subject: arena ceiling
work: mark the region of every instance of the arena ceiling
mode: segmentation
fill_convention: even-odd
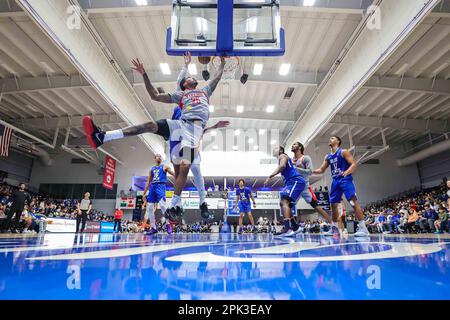
[[[119,85],[128,90],[135,101],[122,112],[118,108],[86,75],[83,65],[76,65],[14,0],[0,1],[0,115],[3,120],[53,146],[84,144],[81,120],[83,115],[89,114],[107,130],[120,128],[140,121],[170,117],[172,107],[150,101],[140,78],[131,71],[131,59],[138,57],[144,62],[154,82],[166,92],[173,90],[176,77],[182,66],[182,59],[168,56],[165,52],[165,32],[170,23],[171,0],[148,1],[147,5],[139,6],[132,0],[78,0],[87,18],[84,22],[98,48],[109,58],[114,71],[121,76]],[[234,129],[279,129],[282,140],[295,130],[296,122],[306,110],[326,76],[339,63],[338,58],[347,47],[364,18],[371,1],[317,1],[314,6],[306,7],[299,1],[282,0],[282,23],[286,31],[287,54],[283,57],[271,58],[244,58],[233,82],[220,84],[211,102],[214,106],[211,122],[221,119],[230,119]],[[440,2],[421,24],[413,31],[395,52],[315,137],[319,141],[332,134],[346,135],[350,131],[354,140],[362,144],[380,144],[382,130],[389,144],[398,145],[419,139],[428,134],[441,134],[450,131],[450,0]],[[283,76],[278,73],[282,63],[290,64],[289,74]],[[262,75],[253,75],[254,63],[263,63]],[[171,72],[168,76],[161,73],[160,63],[168,63]],[[104,148],[118,158],[127,150]],[[238,81],[243,72],[250,76],[245,86]],[[162,141],[147,141],[142,143],[154,145]],[[237,113],[237,105],[245,107],[243,112]],[[284,97],[289,89],[293,92],[289,99]],[[267,112],[268,105],[274,106],[273,112]],[[199,74],[202,67],[195,60]],[[136,117],[128,117],[130,113],[136,113]]]

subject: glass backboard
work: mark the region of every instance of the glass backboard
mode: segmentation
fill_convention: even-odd
[[[237,56],[279,56],[284,54],[284,31],[281,26],[278,0],[219,0],[175,0],[173,4],[173,10],[171,26],[168,30],[167,41],[167,54],[172,55],[182,55],[185,51],[189,51],[195,56],[216,56],[220,55]]]

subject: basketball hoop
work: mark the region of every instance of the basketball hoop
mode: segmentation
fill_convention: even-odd
[[[235,74],[240,64],[240,60],[238,56],[234,56],[230,57],[226,57],[225,59],[226,61],[222,78],[223,81],[230,81],[235,79]],[[221,64],[221,57],[215,55],[212,59],[212,64],[216,72],[219,68]]]

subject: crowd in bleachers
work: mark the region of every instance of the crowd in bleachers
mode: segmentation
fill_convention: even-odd
[[[437,187],[406,194],[367,206],[365,210],[365,223],[371,233],[438,233],[449,232],[450,181]],[[44,195],[28,191],[31,201],[25,208],[21,221],[21,227],[26,232],[45,232],[45,218],[62,218],[75,219],[77,214],[77,200],[68,199],[64,200],[56,200]],[[4,219],[11,204],[11,195],[17,187],[5,184],[0,184],[0,220]],[[315,233],[326,232],[329,226],[325,221],[318,219],[299,222],[302,233]],[[178,233],[205,233],[210,232],[212,224],[203,223],[188,224],[174,227],[173,232]],[[122,231],[130,233],[145,232],[149,227],[144,223],[123,219],[122,224]],[[107,214],[94,208],[88,215],[88,221],[103,221],[114,222],[113,213]],[[261,221],[255,227],[247,226],[244,232],[274,232],[275,225],[273,222]],[[159,221],[158,231],[166,233],[166,227]],[[355,218],[351,214],[346,217],[346,221],[351,221]]]
[[[369,230],[373,233],[437,233],[450,232],[449,227],[449,216],[450,204],[449,200],[450,194],[450,180],[437,187],[407,194],[368,206],[365,211],[365,222]]]

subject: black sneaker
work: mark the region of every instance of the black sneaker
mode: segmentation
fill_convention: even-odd
[[[208,210],[208,206],[206,202],[205,202],[200,205],[201,214],[202,218],[207,219],[211,218],[210,217],[210,214]]]
[[[83,119],[83,126],[89,145],[94,149],[96,149],[102,145],[103,145],[104,137],[105,133],[99,130],[99,129],[94,123],[91,117],[86,115]]]
[[[180,223],[182,218],[183,211],[178,205],[177,207],[171,208],[166,210],[169,220],[172,222],[176,223]]]

